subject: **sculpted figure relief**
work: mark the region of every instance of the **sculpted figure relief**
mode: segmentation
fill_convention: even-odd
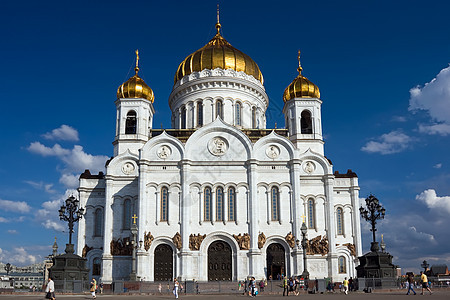
[[[233,236],[236,240],[238,243],[240,249],[243,250],[249,250],[250,248],[250,236],[248,233],[244,233],[244,235],[238,234],[240,235],[233,235]]]
[[[182,246],[181,236],[180,233],[177,232],[172,239],[174,244],[178,250],[181,250]]]
[[[349,249],[352,256],[356,257],[356,250],[355,245],[350,243],[347,243],[342,245],[345,246]]]
[[[285,239],[291,248],[294,248],[296,244],[295,237],[292,233],[293,232],[289,232],[286,236]]]
[[[113,239],[110,244],[110,250],[112,255],[125,256],[132,255],[132,245],[130,242],[130,238],[126,237],[128,238],[119,238],[116,240]]]
[[[190,250],[194,251],[198,251],[202,242],[206,236],[206,234],[202,235],[198,234],[197,235],[193,234],[191,234],[189,238],[189,246]]]
[[[326,236],[323,237],[320,235],[308,241],[308,245],[306,250],[308,255],[321,254],[322,256],[327,254],[329,250],[328,245],[328,240]]]
[[[258,237],[258,247],[259,249],[263,248],[266,241],[266,235],[265,237],[264,233],[261,232]]]
[[[149,233],[144,232],[144,248],[147,252],[150,248],[151,244],[154,239],[154,238],[149,231]]]
[[[85,258],[88,252],[94,248],[92,247],[90,247],[85,244],[85,245],[82,251],[82,257]]]
[[[215,137],[209,141],[208,144],[208,148],[211,153],[216,156],[219,156],[224,155],[228,148],[227,142],[222,138],[218,137]]]

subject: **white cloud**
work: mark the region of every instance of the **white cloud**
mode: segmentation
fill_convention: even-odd
[[[45,220],[43,223],[40,223],[47,229],[52,229],[58,231],[62,231],[66,228],[60,223],[62,222],[57,222],[49,220]]]
[[[18,234],[18,231],[16,230],[8,230],[6,231],[10,234]]]
[[[0,223],[7,223],[11,221],[3,217],[0,217]]]
[[[69,174],[62,174],[61,178],[59,180],[60,184],[61,183],[68,188],[77,188],[79,183],[79,175]]]
[[[361,148],[361,150],[370,153],[390,154],[397,153],[401,152],[407,149],[412,141],[412,138],[405,134],[399,131],[393,131],[389,133],[384,134],[375,141],[370,141],[366,143],[366,145]]]
[[[54,184],[47,183],[47,184],[41,181],[39,182],[30,181],[26,181],[24,182],[39,190],[43,190],[48,193],[52,194],[56,192],[56,191],[52,189],[53,185]]]
[[[428,134],[433,135],[437,135],[446,136],[450,134],[450,124],[440,123],[439,124],[435,124],[429,125],[419,124],[419,132]]]
[[[62,148],[59,144],[55,144],[52,148],[47,147],[39,142],[34,142],[30,144],[31,145],[27,148],[29,152],[35,153],[44,156],[53,156],[62,157],[68,155],[70,155],[70,150]]]
[[[442,167],[442,163],[439,163],[435,165],[434,164],[433,168],[440,169]]]
[[[67,125],[62,125],[61,127],[54,129],[50,132],[43,134],[44,139],[54,140],[75,141],[79,141],[78,131],[72,127]]]
[[[393,116],[392,119],[392,121],[397,122],[402,122],[402,123],[407,121],[406,117],[402,116]]]
[[[13,264],[23,264],[21,265],[28,264],[32,264],[36,263],[37,259],[37,257],[33,255],[28,253],[26,249],[23,247],[17,247],[19,248],[14,248],[12,252],[10,253],[6,253],[4,254],[9,254],[8,261]]]
[[[442,213],[444,210],[446,213],[450,213],[450,196],[439,197],[434,189],[429,189],[416,196],[416,200],[418,200],[426,204],[429,209]]]
[[[435,134],[446,135],[450,134],[450,65],[449,67],[442,69],[436,77],[422,87],[418,85],[410,90],[409,110],[412,111],[422,110],[427,111],[431,118],[431,120],[436,122],[426,126],[422,125],[422,129],[419,125],[419,131],[431,134]]]
[[[2,200],[0,198],[0,210],[16,212],[20,212],[24,213],[29,212],[31,208],[27,203],[22,201],[18,201]]]
[[[65,228],[64,223],[59,220],[58,210],[67,198],[72,195],[77,195],[77,191],[73,189],[67,189],[64,194],[59,197],[49,201],[42,203],[42,208],[35,212],[35,218],[41,225],[47,229],[50,229],[58,231],[63,231]]]
[[[432,234],[424,233],[426,232],[417,231],[416,227],[412,226],[411,226],[408,228],[410,233],[406,235],[421,241],[424,243],[427,243],[436,244],[436,242],[435,238]]]

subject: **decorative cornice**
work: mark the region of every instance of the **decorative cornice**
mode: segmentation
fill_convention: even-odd
[[[248,75],[243,72],[238,72],[229,69],[225,70],[217,68],[213,70],[206,69],[200,72],[195,72],[185,76],[175,84],[169,98],[169,105],[173,110],[173,102],[187,94],[213,88],[230,88],[251,93],[268,107],[268,97],[262,84],[252,76]]]

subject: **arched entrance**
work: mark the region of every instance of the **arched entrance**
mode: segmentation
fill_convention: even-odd
[[[161,244],[156,247],[154,254],[154,281],[167,281],[173,279],[173,251],[170,246],[165,244]]]
[[[267,272],[267,276],[275,280],[278,278],[278,275],[286,275],[285,262],[285,249],[281,244],[277,243],[271,243],[267,248],[266,252]]]
[[[215,241],[209,246],[208,251],[208,281],[232,281],[232,252],[231,248],[229,244],[223,241]]]

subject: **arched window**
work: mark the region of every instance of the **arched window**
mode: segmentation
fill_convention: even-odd
[[[279,221],[279,191],[277,187],[272,187],[271,190],[271,220],[274,221]]]
[[[305,110],[301,112],[301,133],[304,134],[312,134],[312,123],[311,114],[309,111]]]
[[[338,207],[336,212],[337,226],[337,234],[339,235],[343,235],[343,209],[340,207]]]
[[[235,189],[232,187],[231,186],[228,190],[228,221],[234,221],[236,220],[235,211],[236,203],[235,205],[236,200],[236,196]]]
[[[252,110],[252,128],[255,129],[257,128],[256,110],[256,107],[253,107]]]
[[[169,196],[168,189],[167,187],[163,187],[161,190],[161,202],[160,221],[168,221],[168,206]]]
[[[130,199],[126,199],[124,202],[123,211],[123,229],[130,229],[131,227],[131,201]]]
[[[137,123],[136,112],[134,111],[129,111],[127,114],[126,122],[125,127],[125,134],[136,134]]]
[[[223,104],[221,100],[217,100],[216,105],[216,116],[219,116],[223,121]]]
[[[98,208],[99,209],[96,209],[94,216],[94,236],[100,237],[101,235],[102,237],[103,214],[102,209]]]
[[[223,221],[223,201],[224,203],[223,194],[223,189],[222,187],[218,187],[216,190],[216,221]]]
[[[203,124],[203,105],[202,101],[198,101],[197,104],[197,124],[198,126],[202,126]]]
[[[235,115],[236,121],[235,119],[235,124],[239,126],[242,125],[241,122],[241,105],[238,101],[235,105]]]
[[[340,256],[338,259],[338,269],[339,273],[346,273],[346,261],[344,256]]]
[[[204,220],[207,221],[211,221],[211,188],[207,187],[204,191]]]
[[[314,199],[310,198],[308,201],[308,228],[315,228],[315,210]]]
[[[181,109],[181,129],[186,129],[186,109],[184,105]]]
[[[97,257],[98,258],[94,258],[93,262],[92,271],[92,275],[95,276],[100,276],[101,274],[101,259]]]

